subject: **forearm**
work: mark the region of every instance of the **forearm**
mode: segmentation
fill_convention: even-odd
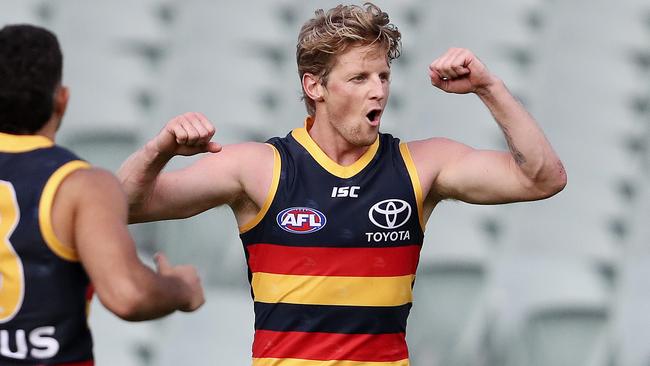
[[[134,153],[124,162],[118,171],[117,175],[126,193],[129,206],[129,223],[139,222],[144,220],[141,216],[145,213],[148,205],[152,200],[158,176],[171,157],[160,154],[155,147],[153,140]]]
[[[529,181],[532,186],[541,190],[555,193],[566,184],[566,174],[561,161],[535,120],[508,90],[502,81],[497,79],[488,86],[475,92],[488,108],[499,126],[503,132],[512,157],[513,167],[521,172]]]

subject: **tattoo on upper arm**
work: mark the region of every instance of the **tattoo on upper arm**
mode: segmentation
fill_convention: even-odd
[[[501,127],[501,128],[505,136],[506,141],[512,156],[516,163],[520,166],[526,163],[526,157],[517,148],[514,144],[512,140],[512,138],[507,128],[502,126]]]

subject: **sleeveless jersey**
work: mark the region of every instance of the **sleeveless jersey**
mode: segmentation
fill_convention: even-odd
[[[311,138],[305,128],[297,128],[284,138],[274,138],[268,141],[274,149],[275,161],[272,185],[266,201],[259,214],[249,223],[240,228],[247,261],[255,314],[255,334],[252,352],[254,366],[353,366],[357,365],[390,366],[409,366],[405,335],[407,319],[411,306],[413,285],[423,239],[422,212],[422,195],[418,177],[406,145],[387,134],[380,134],[377,140],[357,162],[347,167],[340,166],[325,155]]]
[[[50,215],[55,194],[60,184],[69,173],[89,166],[71,152],[55,145],[46,137],[31,135],[22,136],[0,133],[0,365],[92,365],[92,339],[87,323],[87,304],[92,293],[87,275],[79,262],[75,251],[64,245],[55,236]]]

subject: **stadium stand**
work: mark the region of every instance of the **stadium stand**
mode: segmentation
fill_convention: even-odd
[[[427,227],[408,330],[413,366],[512,366],[517,365],[646,366],[650,360],[650,317],[648,212],[650,204],[650,143],[650,6],[645,0],[597,1],[512,0],[445,2],[420,0],[377,0],[403,32],[403,54],[392,66],[391,103],[383,118],[383,129],[406,140],[442,135],[481,149],[505,149],[501,132],[477,97],[445,95],[429,85],[427,65],[448,47],[470,47],[509,87],[536,117],[564,162],[570,179],[567,188],[553,200],[502,206],[476,206],[444,201],[435,210]],[[259,0],[227,3],[207,0],[160,0],[93,2],[78,0],[3,0],[0,6],[0,23],[32,22],[52,28],[59,35],[65,54],[65,83],[71,86],[72,97],[65,123],[70,125],[59,141],[96,164],[115,170],[126,156],[176,114],[196,110],[204,113],[218,126],[217,142],[228,143],[246,140],[262,141],[301,125],[305,114],[295,62],[295,43],[302,21],[312,15],[315,7],[334,7],[339,1]],[[93,303],[90,321],[96,335],[97,364],[135,366],[213,363],[238,365],[249,363],[252,317],[243,252],[232,214],[226,208],[212,210],[189,220],[133,226],[143,258],[162,248],[174,261],[195,263],[202,271],[208,299],[205,309],[190,315],[181,314],[153,323],[138,325],[123,323]],[[168,168],[182,167],[194,158],[174,160]]]

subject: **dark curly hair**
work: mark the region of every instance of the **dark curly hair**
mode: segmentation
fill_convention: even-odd
[[[54,106],[54,94],[61,81],[63,58],[57,37],[51,32],[43,28],[24,24],[6,26],[0,30],[0,132],[15,134],[32,134],[42,128],[52,115]]]
[[[377,44],[381,49],[385,50],[388,63],[400,56],[401,48],[401,34],[396,26],[390,23],[388,14],[375,5],[368,2],[363,7],[354,5],[340,5],[325,12],[321,9],[316,10],[314,17],[306,22],[299,33],[296,54],[299,75],[301,79],[305,73],[310,73],[320,78],[323,85],[327,85],[327,78],[334,65],[335,57],[343,53],[351,46],[363,46]],[[315,104],[303,91],[303,98],[309,114],[314,116]]]

